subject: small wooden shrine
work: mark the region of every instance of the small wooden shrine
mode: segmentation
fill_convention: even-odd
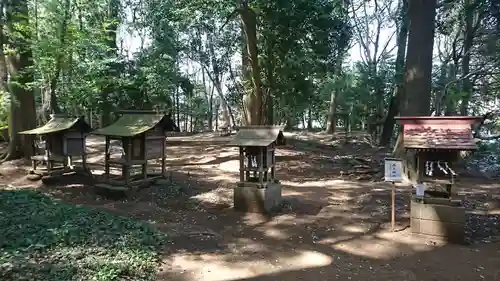
[[[477,148],[472,132],[472,126],[481,120],[481,117],[467,116],[441,116],[437,117],[421,116],[404,116],[396,118],[403,127],[403,144],[405,149],[413,152],[415,159],[410,159],[415,165],[417,172],[416,183],[426,186],[423,195],[412,195],[411,212],[411,226],[412,232],[460,244],[464,242],[465,230],[465,209],[457,196],[455,182],[457,176],[456,165],[460,151],[469,151]]]
[[[264,213],[269,212],[279,206],[281,199],[281,186],[276,178],[276,146],[284,144],[284,135],[281,127],[273,126],[247,126],[240,127],[236,135],[229,145],[239,147],[239,166],[240,179],[234,190],[234,208],[239,211]]]
[[[40,137],[38,140],[36,138],[33,144],[32,168],[31,173],[43,176],[50,176],[67,172],[73,169],[73,157],[81,157],[84,170],[86,170],[86,157],[85,140],[88,133],[92,131],[91,126],[82,119],[84,118],[71,117],[60,114],[52,114],[50,120],[43,126],[30,130],[19,132],[19,134],[30,135],[36,135]],[[41,166],[43,162],[45,167]]]
[[[176,127],[170,115],[153,111],[120,111],[121,116],[116,122],[109,126],[92,132],[97,135],[105,136],[105,167],[103,183],[97,186],[107,189],[126,191],[141,184],[146,183],[161,177],[166,178],[166,157],[165,153],[166,145],[166,134],[171,131],[175,131]],[[161,171],[158,173],[148,173],[152,160],[161,159]],[[121,153],[112,158],[112,146],[119,146],[121,141]],[[110,171],[112,167],[117,167],[122,171],[117,175],[113,175]]]

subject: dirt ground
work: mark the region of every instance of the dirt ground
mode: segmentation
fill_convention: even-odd
[[[114,200],[95,194],[91,180],[77,176],[65,177],[52,186],[28,181],[24,177],[27,163],[21,161],[5,163],[0,167],[0,182],[18,188],[35,188],[67,201],[93,206],[151,222],[172,237],[172,241],[163,254],[163,265],[158,275],[158,280],[181,281],[252,281],[333,280],[440,280],[500,280],[500,193],[499,184],[476,178],[459,178],[459,190],[469,210],[467,228],[469,246],[447,245],[413,236],[409,231],[408,219],[410,187],[397,185],[397,210],[398,232],[390,232],[390,185],[383,182],[381,170],[385,151],[372,147],[361,141],[345,145],[341,142],[336,143],[321,134],[297,135],[278,151],[278,176],[283,186],[284,207],[281,212],[271,217],[235,212],[232,208],[232,188],[237,179],[238,162],[236,149],[224,146],[226,139],[205,134],[188,137],[173,137],[169,139],[168,160],[170,184],[142,189],[135,198]],[[102,155],[100,138],[92,138],[87,143],[96,160]]]

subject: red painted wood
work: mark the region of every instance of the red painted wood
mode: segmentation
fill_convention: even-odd
[[[481,117],[469,116],[402,116],[400,117],[395,117],[398,122],[403,125],[403,129],[404,133],[403,138],[405,148],[426,149],[444,149],[467,150],[472,150],[476,149],[476,145],[472,135],[472,125],[481,121]]]

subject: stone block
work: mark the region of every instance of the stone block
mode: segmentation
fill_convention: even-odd
[[[412,201],[411,206],[411,230],[413,233],[423,235],[429,238],[456,244],[461,244],[465,243],[465,208],[447,205],[431,204],[420,203]]]
[[[412,201],[411,204],[411,217],[426,220],[430,220],[447,222],[454,223],[465,223],[465,209],[464,207],[445,205],[420,203]]]
[[[268,213],[273,211],[280,205],[281,201],[281,185],[276,183],[269,184],[264,188],[251,184],[246,185],[241,183],[234,187],[234,192],[233,197],[235,210],[243,212],[262,213]]]

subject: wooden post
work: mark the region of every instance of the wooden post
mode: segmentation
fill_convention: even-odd
[[[125,184],[127,187],[130,183],[130,174],[131,162],[131,158],[132,150],[131,152],[132,143],[132,139],[130,138],[122,138],[122,144],[125,151],[125,162],[122,167],[122,176],[123,176],[125,180]]]
[[[110,137],[108,136],[106,136],[105,141],[105,176],[106,180],[109,180],[110,176],[109,174],[110,172],[110,166],[109,162],[110,158],[110,154],[109,150],[110,144]]]
[[[51,151],[52,147],[51,143],[52,144],[51,140],[53,140],[49,137],[45,137],[45,147],[47,162],[47,173],[50,174],[52,169],[52,161],[51,159],[52,155]]]
[[[391,202],[391,227],[392,231],[395,231],[395,222],[396,218],[395,211],[395,203],[396,191],[396,187],[395,182],[392,182]]]
[[[87,172],[87,163],[86,146],[86,135],[82,133],[81,138],[82,136],[82,146],[81,150],[82,158],[82,166],[85,172]]]
[[[457,199],[457,191],[455,185],[455,175],[452,175],[451,178],[451,183],[449,195],[450,201]]]
[[[162,156],[161,161],[162,172],[161,173],[163,178],[166,178],[166,154],[166,137],[164,137],[162,140],[161,152]],[[164,136],[165,136],[165,132],[163,132]]]
[[[275,155],[276,149],[277,148],[273,147],[272,154],[272,159],[271,176],[271,182],[274,183],[276,176],[276,157]]]
[[[250,169],[252,166],[252,157],[248,148],[249,147],[245,147],[245,152],[247,160],[246,178],[246,180],[247,182],[250,178]]]
[[[259,183],[261,184],[263,183],[264,169],[264,154],[266,150],[265,147],[260,147],[259,152],[259,158],[258,169]]]
[[[147,136],[146,138],[147,133],[143,133],[141,139],[141,152],[142,160],[144,161],[142,165],[142,176],[144,180],[147,180],[148,176],[148,149]]]
[[[244,177],[244,158],[244,152],[243,147],[239,147],[239,155],[240,177],[240,182],[244,182],[245,178]]]

